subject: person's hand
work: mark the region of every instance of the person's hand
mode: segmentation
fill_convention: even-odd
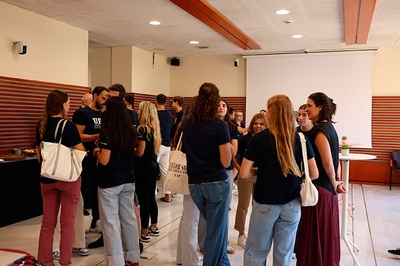
[[[258,167],[252,167],[250,171],[250,176],[252,177],[256,177],[258,173]]]
[[[100,149],[101,148],[97,147],[93,150],[93,156],[96,157],[97,157],[97,153],[101,152],[100,151]]]
[[[347,193],[347,191],[343,181],[337,181],[336,184],[336,192],[339,193]]]

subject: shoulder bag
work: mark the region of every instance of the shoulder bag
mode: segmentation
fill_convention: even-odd
[[[86,155],[86,151],[77,150],[72,147],[67,147],[61,144],[63,133],[67,120],[61,119],[58,123],[54,135],[54,143],[50,142],[42,141],[41,144],[41,155],[42,159],[41,168],[41,176],[52,179],[60,181],[69,182],[73,182],[77,180],[80,175],[82,171],[82,161]],[[62,121],[63,121],[59,143],[55,143],[58,130],[60,125]]]
[[[308,164],[307,151],[306,144],[306,140],[303,133],[299,132],[300,140],[301,140],[302,152],[304,168],[305,176],[300,192],[301,202],[302,206],[306,207],[309,206],[315,206],[318,202],[318,191],[317,189],[312,182],[310,178]]]
[[[170,152],[170,160],[167,174],[165,184],[165,189],[177,193],[186,195],[190,194],[189,190],[188,181],[187,169],[186,158],[186,154],[181,151],[182,139],[183,133],[181,133],[177,146],[176,150]]]

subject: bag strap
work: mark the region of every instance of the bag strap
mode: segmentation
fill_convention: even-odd
[[[61,119],[57,124],[54,135],[54,142],[56,142],[56,139],[59,127],[61,122],[64,121],[62,127],[60,138],[59,142],[57,143],[61,143],[63,133],[67,120],[63,119]]]
[[[303,133],[299,132],[298,134],[299,134],[301,142],[302,150],[303,160],[304,170],[306,178],[309,178],[309,174],[308,161],[307,156],[306,141],[305,137]]]
[[[179,151],[181,150],[182,146],[181,139],[182,141],[183,132],[181,132],[179,140],[177,144],[176,150]]]

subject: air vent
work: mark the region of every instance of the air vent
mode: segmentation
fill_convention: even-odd
[[[207,49],[210,47],[206,46],[196,46],[196,48],[201,49]]]

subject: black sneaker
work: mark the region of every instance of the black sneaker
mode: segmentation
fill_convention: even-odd
[[[141,241],[140,239],[139,242],[140,254],[142,254],[144,249],[144,246],[142,242]]]
[[[388,250],[388,253],[395,257],[396,258],[400,259],[400,248],[398,248],[394,250]]]
[[[103,235],[95,241],[89,244],[88,247],[89,249],[100,248],[98,247],[103,247],[104,245]]]
[[[150,242],[150,238],[149,234],[141,234],[141,241],[146,243],[149,242]]]
[[[158,236],[160,235],[158,227],[156,228],[154,228],[150,226],[149,225],[148,230],[150,235],[153,236]]]

